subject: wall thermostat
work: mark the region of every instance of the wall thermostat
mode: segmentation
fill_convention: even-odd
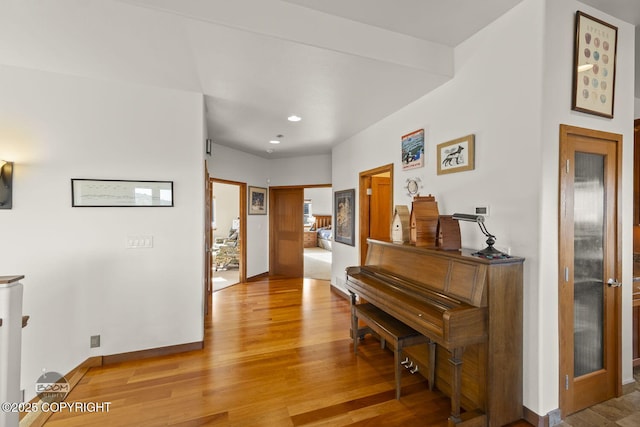
[[[478,215],[489,216],[489,207],[487,206],[482,206],[480,207],[475,207],[475,214]]]

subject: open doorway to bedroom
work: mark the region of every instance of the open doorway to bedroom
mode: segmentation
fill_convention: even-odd
[[[311,187],[304,189],[303,219],[304,233],[303,243],[304,249],[304,278],[331,280],[332,246],[332,219],[333,205],[332,188],[327,186]]]
[[[212,225],[211,229],[212,255],[212,287],[214,292],[244,281],[244,239],[243,208],[242,204],[245,192],[245,185],[241,183],[212,179],[211,198]]]

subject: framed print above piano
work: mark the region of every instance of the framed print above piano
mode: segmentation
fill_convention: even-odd
[[[334,235],[334,239],[336,242],[343,243],[348,245],[355,246],[355,189],[351,189],[347,190],[337,191],[334,194],[334,214],[335,218]]]
[[[471,134],[460,138],[437,145],[437,175],[447,174],[452,173],[471,170],[475,169],[475,135]]]
[[[583,112],[608,118],[613,118],[615,87],[617,36],[617,27],[577,10],[575,21],[575,41],[573,71],[572,110]]]

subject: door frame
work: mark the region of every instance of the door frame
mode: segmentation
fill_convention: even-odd
[[[247,198],[247,184],[243,182],[233,181],[211,177],[209,177],[209,198],[208,202],[210,206],[213,194],[214,183],[238,186],[239,194],[239,205],[240,227],[238,236],[240,248],[239,283],[246,282],[246,256],[247,252],[246,245]],[[210,301],[213,290],[213,275],[211,272],[213,268],[213,258],[210,254],[208,264],[209,278],[207,286],[207,301]],[[210,242],[212,248],[213,245],[212,236],[209,236]],[[209,225],[209,234],[212,235],[212,231]],[[207,222],[211,223],[211,217],[210,215]],[[209,205],[209,210],[212,210]]]
[[[371,184],[371,179],[373,176],[388,172],[390,176],[390,194],[392,210],[394,205],[394,172],[394,164],[392,163],[372,169],[360,172],[359,177],[359,223],[360,265],[363,265],[366,260],[367,251],[368,247],[367,242],[367,238],[369,238],[370,220],[369,214],[370,208],[370,198],[367,191]]]
[[[273,213],[271,210],[274,205],[272,198],[278,197],[278,190],[299,189],[303,192],[303,203],[304,201],[304,189],[309,188],[323,188],[327,187],[331,188],[333,184],[307,184],[305,185],[273,186],[269,188],[269,237],[269,275],[273,275],[276,253],[276,240],[280,235],[280,231],[277,226]],[[300,238],[302,243],[304,228],[302,221],[302,217],[301,215],[300,230]],[[301,256],[303,256],[304,247],[301,247]],[[304,277],[304,270],[303,273],[301,277]]]
[[[560,142],[559,171],[558,250],[558,303],[559,351],[559,396],[560,410],[563,417],[578,410],[573,407],[566,384],[569,374],[573,379],[573,346],[569,350],[568,338],[565,324],[571,320],[568,316],[573,316],[573,311],[563,310],[564,289],[562,284],[566,282],[565,271],[565,256],[562,249],[562,243],[567,231],[562,228],[562,221],[563,213],[566,208],[565,197],[567,190],[563,176],[567,174],[570,167],[562,160],[568,158],[567,149],[569,135],[573,135],[605,141],[615,144],[616,157],[615,161],[617,172],[614,177],[615,181],[614,186],[617,195],[614,208],[616,224],[613,233],[616,239],[616,244],[612,249],[614,253],[614,272],[611,276],[621,282],[622,278],[622,152],[622,135],[561,124],[559,138]],[[622,392],[622,293],[620,288],[615,288],[613,305],[614,315],[614,336],[609,338],[614,340],[615,356],[614,365],[615,379],[615,396],[620,396]]]

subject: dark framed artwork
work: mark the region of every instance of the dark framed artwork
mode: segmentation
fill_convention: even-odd
[[[336,242],[343,243],[348,245],[355,246],[355,189],[351,189],[347,190],[337,191],[334,194],[334,215],[335,219],[334,234],[334,239]]]
[[[173,181],[142,181],[98,179],[71,179],[72,207],[173,207]]]
[[[248,215],[267,215],[267,201],[268,191],[266,188],[249,186],[248,201],[249,208],[248,209]]]
[[[573,70],[572,110],[583,112],[609,118],[613,118],[615,87],[617,38],[617,27],[577,10],[575,22],[575,44]]]

